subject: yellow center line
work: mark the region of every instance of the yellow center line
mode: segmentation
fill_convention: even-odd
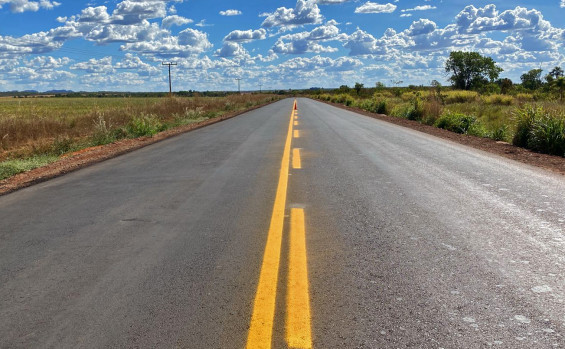
[[[298,121],[294,121],[294,126],[298,126],[299,124],[299,122]]]
[[[294,138],[299,138],[300,136],[300,131],[298,130],[294,130]]]
[[[287,136],[284,148],[279,178],[267,240],[257,289],[255,297],[253,311],[247,341],[247,348],[270,348],[272,343],[272,336],[279,268],[281,251],[283,227],[287,192],[290,157],[294,112],[294,107],[290,119]]]
[[[303,349],[312,348],[311,321],[307,264],[305,228],[304,210],[299,208],[291,208],[289,263],[287,297],[286,341],[290,348],[299,348]]]
[[[293,148],[292,159],[292,165],[293,169],[301,169],[301,155],[300,148]]]

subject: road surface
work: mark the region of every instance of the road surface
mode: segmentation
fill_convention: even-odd
[[[0,348],[80,348],[123,347],[239,348],[251,347],[380,348],[565,348],[565,181],[563,177],[427,135],[307,99],[298,99],[298,111],[293,113],[293,100],[287,99],[239,116],[162,142],[70,174],[0,197]]]

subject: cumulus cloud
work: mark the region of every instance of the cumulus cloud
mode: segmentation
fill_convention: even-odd
[[[32,59],[28,61],[25,61],[25,65],[29,67],[33,67],[37,69],[58,69],[69,64],[71,61],[71,59],[67,57],[57,58],[49,56],[40,56]]]
[[[339,4],[344,3],[349,1],[351,0],[317,0],[317,3],[320,4],[324,5]]]
[[[213,46],[208,39],[208,34],[194,29],[188,28],[180,32],[178,36],[173,36],[161,37],[157,40],[137,41],[121,45],[121,49],[125,51],[131,51],[154,56],[159,58],[180,57],[185,57],[200,54],[211,49]]]
[[[125,24],[135,24],[140,22],[145,19],[162,18],[167,15],[166,2],[164,1],[150,1],[130,0],[126,0],[119,3],[118,4],[112,15],[114,23]]]
[[[406,12],[419,11],[423,11],[430,10],[438,8],[437,7],[429,5],[423,5],[421,6],[417,6],[413,8],[410,8],[401,10],[401,12]]]
[[[9,5],[10,11],[14,13],[22,13],[27,11],[31,11],[35,12],[39,10],[40,8],[45,9],[53,9],[53,8],[61,5],[59,2],[48,0],[33,1],[27,0],[0,0],[0,9],[5,5]]]
[[[368,1],[366,3],[360,6],[355,9],[355,13],[391,13],[395,11],[397,7],[397,6],[391,3],[383,4],[376,3]]]
[[[74,64],[70,68],[74,70],[82,70],[89,73],[112,73],[115,71],[112,62],[112,57],[105,57],[100,59],[96,59],[92,58],[87,61]]]
[[[235,42],[224,42],[224,43],[221,49],[220,49],[215,52],[216,56],[223,57],[232,57],[246,55],[248,54],[246,50],[239,43]]]
[[[319,42],[323,41],[338,40],[339,30],[336,25],[336,21],[331,21],[326,24],[318,27],[309,32],[308,31],[292,34],[284,35],[279,38],[272,48],[275,53],[292,54],[302,54],[308,52],[318,53],[327,52],[335,52],[339,49],[329,46],[322,46]]]
[[[229,10],[221,11],[219,13],[220,15],[225,16],[233,16],[242,15],[242,11],[233,9],[227,9]]]
[[[323,18],[317,5],[316,0],[298,0],[294,9],[279,7],[274,13],[265,13],[266,17],[262,24],[263,27],[270,28],[278,26],[292,27],[310,24],[317,24],[321,23]]]
[[[420,20],[413,22],[409,28],[407,33],[411,36],[419,35],[428,34],[436,30],[437,26],[436,23],[430,20],[426,19],[420,19]]]
[[[565,8],[565,0],[561,0],[560,6],[561,8]]]
[[[261,28],[257,30],[234,30],[224,37],[223,41],[240,42],[249,42],[255,40],[262,40],[266,38],[266,29]]]
[[[531,29],[536,30],[544,30],[550,27],[550,23],[543,19],[543,15],[539,11],[534,9],[530,10],[518,6],[513,10],[509,10],[499,13],[495,5],[490,4],[482,8],[476,8],[472,5],[465,7],[456,17],[456,23],[461,29],[469,33],[477,33],[486,31],[517,30]]]
[[[169,28],[173,26],[173,25],[180,26],[191,23],[194,21],[192,20],[181,16],[175,15],[171,15],[164,18],[163,18],[162,22],[162,26],[165,28]]]
[[[318,74],[320,69],[327,71],[351,71],[364,65],[360,60],[349,57],[341,57],[335,60],[331,58],[317,55],[311,58],[303,57],[296,57],[280,64],[278,68],[284,70],[310,72],[309,73]]]

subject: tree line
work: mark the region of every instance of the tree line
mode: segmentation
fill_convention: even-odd
[[[500,74],[504,70],[490,57],[483,56],[477,52],[471,52],[455,51],[450,53],[449,57],[445,64],[445,72],[452,75],[448,79],[454,88],[464,90],[475,90],[481,92],[498,92],[504,94],[508,94],[511,90],[516,89],[520,92],[543,90],[546,92],[558,91],[560,100],[563,100],[565,87],[565,83],[564,70],[558,66],[554,67],[549,73],[543,76],[543,69],[533,69],[521,75],[521,84],[517,85],[508,78],[499,78]]]

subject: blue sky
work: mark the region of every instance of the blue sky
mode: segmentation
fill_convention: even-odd
[[[455,50],[477,51],[494,58],[505,71],[500,75],[518,81],[522,72],[541,67],[546,73],[555,66],[565,67],[565,0],[475,0],[401,0],[379,1],[349,0],[229,1],[219,0],[0,0],[0,91],[33,89],[43,91],[53,89],[131,91],[166,91],[168,87],[166,68],[161,65],[164,60],[178,63],[173,71],[173,90],[236,90],[236,78],[242,78],[242,89],[278,89],[318,87],[332,87],[359,82],[371,87],[378,81],[390,86],[394,80],[410,84],[428,84],[434,79],[446,84],[444,64],[449,52]]]

